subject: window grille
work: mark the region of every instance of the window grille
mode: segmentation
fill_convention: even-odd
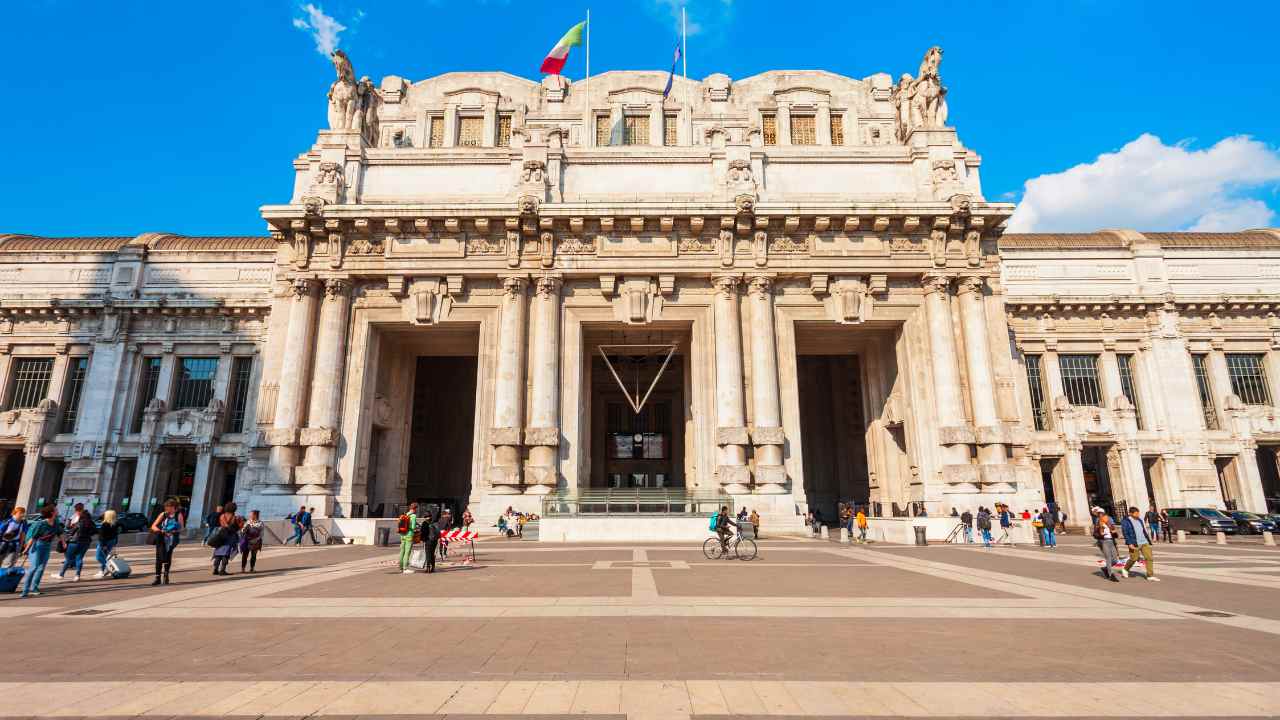
[[[1135,384],[1133,369],[1133,354],[1120,354],[1116,355],[1122,393],[1134,408],[1137,427],[1143,430],[1144,424]]]
[[[12,377],[13,387],[9,409],[27,409],[36,407],[46,397],[51,378],[53,362],[53,358],[20,358],[15,361]]]
[[[146,407],[157,395],[159,379],[162,361],[160,357],[145,357],[142,361],[140,376],[139,395],[137,400],[131,432],[141,432]]]
[[[611,143],[611,119],[609,115],[598,115],[596,118],[595,133],[597,146],[609,146]]]
[[[496,146],[501,147],[509,147],[511,143],[512,117],[509,115],[499,115],[498,120],[496,142]]]
[[[78,418],[78,412],[81,401],[84,383],[87,375],[88,357],[77,357],[71,359],[71,366],[68,370],[69,374],[64,391],[63,408],[63,416],[60,431],[64,433],[74,432]]]
[[[1045,396],[1040,355],[1028,355],[1024,358],[1026,367],[1027,379],[1032,407],[1034,426],[1036,430],[1047,430],[1049,426],[1047,411],[1044,400]]]
[[[663,141],[664,146],[676,146],[678,143],[678,137],[677,133],[678,125],[678,114],[664,114]]]
[[[770,113],[762,115],[762,125],[763,143],[766,145],[777,145],[777,126],[775,114]]]
[[[623,145],[645,145],[649,144],[650,123],[648,115],[630,115],[624,116],[623,135]]]
[[[1219,425],[1210,384],[1207,366],[1207,357],[1203,354],[1193,354],[1192,358],[1194,373],[1202,411],[1205,428],[1211,430],[1219,429]]]
[[[830,128],[831,144],[834,146],[844,145],[843,115],[833,113],[830,117]]]
[[[1098,355],[1079,355],[1060,355],[1059,360],[1062,380],[1066,397],[1072,405],[1083,406],[1102,406],[1102,394],[1098,378],[1097,365]]]
[[[198,357],[179,359],[180,371],[173,409],[205,408],[213,396],[213,384],[218,362],[217,358]]]
[[[465,147],[477,147],[482,144],[483,130],[483,117],[462,117],[459,124],[458,145]]]
[[[1265,374],[1263,354],[1225,354],[1232,391],[1246,405],[1271,405],[1269,388]]]
[[[234,433],[243,432],[253,364],[253,357],[242,356],[234,358],[232,370],[231,387],[231,406],[229,410],[227,432]]]
[[[814,116],[810,115],[791,115],[791,145],[815,145],[817,140],[816,137],[816,120]]]
[[[444,121],[442,117],[431,117],[429,123],[429,133],[428,148],[439,148],[443,146],[444,130]]]

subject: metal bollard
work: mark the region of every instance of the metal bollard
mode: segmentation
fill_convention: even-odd
[[[1176,543],[1185,543],[1187,539],[1186,531],[1182,530],[1178,530],[1176,533]]]
[[[1218,531],[1216,534],[1216,544],[1223,545],[1227,544],[1226,537],[1224,532]]]
[[[1275,546],[1276,544],[1273,533],[1269,531],[1264,531],[1262,534],[1263,544],[1267,546]]]
[[[851,533],[847,527],[842,526],[839,530],[840,532],[840,536],[839,541],[842,543],[849,543],[851,539]]]
[[[920,546],[927,546],[927,526],[914,526],[915,545]]]

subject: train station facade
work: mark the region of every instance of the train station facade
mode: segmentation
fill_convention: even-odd
[[[483,518],[509,507],[538,512],[547,499],[636,489],[732,500],[759,510],[775,527],[796,526],[811,507],[830,515],[840,500],[871,504],[881,515],[940,514],[1004,502],[1018,509],[1056,501],[1076,521],[1094,504],[1234,506],[1259,511],[1279,501],[1277,391],[1280,387],[1280,232],[1005,234],[1014,206],[985,200],[979,158],[949,125],[936,48],[915,76],[850,78],[817,71],[774,71],[736,81],[718,73],[698,82],[655,72],[611,72],[573,83],[554,75],[540,83],[501,73],[450,73],[414,83],[400,77],[358,81],[345,55],[329,95],[329,125],[295,161],[290,202],[261,208],[269,233],[259,237],[44,237],[0,234],[0,496],[25,505],[70,500],[143,512],[170,495],[184,498],[194,514],[228,499],[277,517],[304,503],[334,517],[383,516],[415,498],[469,507]]]

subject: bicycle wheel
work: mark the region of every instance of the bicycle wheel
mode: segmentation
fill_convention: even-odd
[[[745,538],[738,541],[735,545],[735,549],[738,559],[746,561],[754,560],[757,556],[758,550],[757,545],[753,539]]]
[[[718,538],[712,537],[703,542],[703,552],[705,557],[710,560],[718,560],[723,554],[723,549]]]

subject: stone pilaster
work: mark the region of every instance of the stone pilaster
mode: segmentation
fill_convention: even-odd
[[[983,296],[984,281],[981,277],[971,276],[960,279],[958,293],[970,397],[978,449],[978,461],[984,465],[998,465],[1006,462],[1006,450],[1001,438],[1003,434],[996,403],[996,390]]]
[[[297,470],[297,484],[304,486],[299,493],[311,495],[329,495],[333,492],[330,486],[336,461],[339,414],[346,352],[351,283],[347,279],[333,278],[324,282],[324,297],[320,309],[307,428],[300,433],[300,442],[305,448],[304,465]]]
[[[972,432],[966,426],[949,295],[950,278],[940,273],[927,273],[923,278],[926,317],[929,333],[933,387],[940,443],[943,447],[944,466],[969,465],[968,444],[973,442]],[[951,482],[964,480],[952,477]]]
[[[526,331],[526,300],[528,280],[522,276],[508,276],[502,278],[504,293],[500,312],[498,353],[494,397],[493,426],[490,430],[489,443],[492,447],[492,461],[488,473],[494,494],[519,494],[521,490],[521,436],[525,383],[524,379]]]
[[[552,275],[537,278],[532,303],[533,337],[531,341],[531,390],[528,426],[525,430],[525,445],[529,447],[529,460],[525,478],[529,493],[542,494],[549,493],[556,487],[558,479],[557,463],[560,429],[558,412],[559,402],[559,355],[561,279]]]
[[[315,334],[315,310],[320,283],[313,279],[297,279],[290,285],[289,321],[284,347],[285,361],[281,366],[275,416],[272,428],[267,434],[267,443],[271,446],[268,485],[262,492],[279,494],[289,492],[282,487],[292,483],[294,470],[300,459],[298,443],[310,382]]]
[[[764,494],[780,494],[785,492],[786,474],[783,464],[783,452],[784,436],[782,428],[776,351],[775,322],[773,308],[773,281],[771,277],[759,275],[749,278],[749,302],[751,322],[752,395],[754,414],[750,435],[755,451],[755,476],[757,492]]]
[[[749,493],[750,471],[746,464],[745,447],[749,440],[745,422],[743,387],[743,366],[738,288],[741,278],[734,275],[714,275],[711,279],[716,290],[713,302],[716,382],[716,443],[721,448],[717,471],[722,488],[729,493]]]

